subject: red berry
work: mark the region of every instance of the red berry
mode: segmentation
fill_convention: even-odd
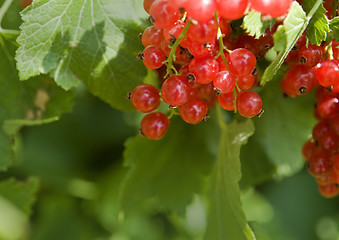
[[[317,64],[314,68],[315,75],[320,85],[324,86],[325,87],[338,85],[339,73],[339,67],[336,61],[331,60],[327,60]]]
[[[169,121],[168,117],[164,114],[160,112],[155,112],[147,114],[142,120],[141,123],[141,131],[148,139],[153,140],[157,140],[162,138],[166,133],[169,127]]]
[[[320,193],[323,197],[330,198],[337,196],[339,193],[339,187],[338,189],[337,184],[331,183],[332,184],[324,185],[318,185],[318,189]]]
[[[254,75],[250,74],[247,74],[249,75],[246,75],[238,77],[237,84],[241,91],[242,90],[247,90],[251,88],[252,88],[255,83],[256,80]]]
[[[321,176],[330,174],[330,173],[332,170],[332,163],[330,159],[330,155],[326,152],[324,150],[320,150],[322,151],[319,151],[311,157],[308,163],[309,163],[308,169],[311,175],[312,174],[314,176]]]
[[[197,42],[202,43],[210,43],[215,42],[217,36],[218,26],[218,25],[215,19],[212,19],[206,22],[200,22],[197,24],[191,24],[187,32],[187,38],[188,40]]]
[[[339,144],[339,136],[334,133],[331,131],[327,131],[320,136],[318,140],[319,146],[323,149],[331,153],[335,153],[338,152]]]
[[[161,42],[164,40],[163,34],[163,30],[158,28],[154,26],[149,26],[151,27],[146,28],[142,35],[142,36],[141,40],[144,47],[146,47],[150,45],[155,45],[159,47],[160,47]]]
[[[303,145],[302,150],[302,154],[305,159],[305,160],[309,160],[318,150],[317,146],[315,145],[313,141],[310,140],[308,141]]]
[[[317,123],[313,129],[312,133],[313,139],[317,141],[324,133],[330,130],[330,128],[327,120],[323,120],[318,123]]]
[[[205,57],[203,58],[193,58],[189,64],[189,69],[190,73],[194,75],[195,79],[195,81],[202,84],[206,84],[210,82],[212,82],[219,70],[219,66],[218,63],[215,58],[211,57]]]
[[[218,93],[227,93],[233,91],[235,84],[236,79],[229,71],[225,70],[218,73],[217,74],[214,79],[213,82],[213,84],[216,89]]]
[[[146,67],[152,69],[157,69],[161,67],[166,59],[165,53],[162,50],[162,49],[154,45],[150,45],[146,47],[143,52],[143,62]]]
[[[336,115],[331,119],[330,120],[330,128],[333,132],[339,136],[339,113]]]
[[[332,94],[329,94],[322,97],[322,98],[318,100],[317,107],[317,111],[319,115],[322,119],[329,119],[334,117],[339,111],[339,99],[336,95]]]
[[[261,111],[262,107],[262,100],[258,94],[254,92],[246,90],[239,92],[236,101],[237,110],[241,116],[248,118],[250,118],[256,116]]]
[[[149,14],[151,15],[153,22],[154,20],[153,24],[157,27],[161,29],[167,28],[173,26],[178,19],[179,15],[179,12],[170,4],[169,4],[168,0],[155,0],[150,9]]]
[[[233,91],[232,92],[224,94],[219,95],[218,97],[218,101],[221,107],[225,109],[225,110],[232,111],[235,109],[234,105],[234,101],[235,99]]]
[[[192,124],[196,124],[202,121],[206,115],[208,109],[207,104],[202,98],[198,97],[191,97],[188,102],[180,106],[179,107],[179,113],[182,119],[186,122]]]
[[[228,66],[229,70],[233,75],[238,76],[242,76],[247,75],[252,73],[256,65],[256,58],[254,54],[250,51],[241,47],[230,52],[228,60]]]
[[[141,112],[145,113],[150,112],[154,110],[159,106],[160,102],[160,98],[159,91],[153,86],[149,84],[141,84],[136,87],[131,93],[130,99],[132,104],[135,109]]]
[[[209,20],[214,17],[215,8],[216,8],[214,0],[196,0],[192,1],[187,1],[184,7],[187,12],[187,15],[192,18],[198,21],[199,22],[204,22]]]
[[[163,84],[161,90],[161,96],[164,101],[168,104],[174,106],[178,106],[182,105],[188,101],[190,92],[190,87],[187,78],[186,78],[182,76],[172,76],[168,78],[167,78]]]
[[[292,3],[292,0],[249,0],[251,7],[257,11],[265,15],[269,15],[273,17],[277,17],[283,15],[287,13]]]
[[[307,46],[303,46],[300,50],[299,49],[298,56],[302,64],[306,65],[311,67],[317,65],[315,64],[319,63],[322,57],[322,47],[310,44],[306,47]]]
[[[216,0],[217,8],[219,15],[225,18],[232,20],[240,18],[243,16],[246,9],[248,5],[248,0]]]
[[[337,154],[332,157],[333,166],[333,170],[338,174],[339,174],[339,154]]]

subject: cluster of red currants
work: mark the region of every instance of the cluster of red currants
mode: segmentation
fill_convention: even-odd
[[[330,60],[324,60],[317,64],[313,69],[312,78],[314,78],[315,84],[319,84],[319,85],[315,93],[317,101],[314,114],[318,122],[313,129],[312,135],[312,139],[305,143],[302,150],[303,155],[306,160],[309,172],[314,176],[318,184],[319,192],[326,197],[333,197],[339,195],[339,81],[339,60],[335,49],[333,54],[337,58]]]
[[[150,15],[149,20],[153,25],[147,28],[140,37],[145,49],[138,56],[147,68],[153,69],[166,68],[165,79],[162,83],[160,93],[153,85],[145,84],[137,86],[131,93],[129,97],[135,109],[144,113],[148,113],[141,121],[141,133],[150,139],[155,140],[162,138],[168,130],[169,122],[167,115],[161,112],[154,112],[158,107],[161,100],[168,104],[171,111],[170,116],[177,113],[187,123],[196,124],[206,119],[208,111],[217,102],[226,110],[238,112],[242,117],[251,118],[262,113],[262,100],[257,93],[249,90],[256,85],[256,58],[262,56],[273,45],[272,30],[268,30],[266,35],[257,40],[245,34],[230,38],[231,30],[230,21],[242,17],[249,8],[255,9],[263,14],[274,17],[286,14],[293,0],[281,1],[271,0],[269,4],[262,0],[144,0],[144,8]]]

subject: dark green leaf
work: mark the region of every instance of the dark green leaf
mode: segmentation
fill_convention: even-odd
[[[16,180],[12,178],[7,180],[3,181],[0,182],[0,196],[5,198],[7,200],[14,204],[18,209],[22,210],[25,214],[30,215],[32,206],[35,201],[35,195],[37,191],[39,186],[39,181],[35,178],[31,178],[26,181],[22,182]]]
[[[339,41],[339,17],[336,17],[331,20],[330,21],[329,25],[331,30],[333,34],[334,39],[337,41]]]
[[[264,21],[263,19],[262,21],[261,15],[260,13],[253,10],[252,10],[244,17],[243,21],[242,28],[245,29],[248,34],[248,35],[253,36],[257,39],[265,34],[266,29],[274,23],[274,19]]]
[[[0,151],[1,155],[0,162],[0,171],[5,171],[11,165],[13,158],[12,142],[10,137],[7,135],[6,135],[4,131],[0,127]]]
[[[248,225],[241,205],[239,183],[241,176],[240,158],[239,158],[241,146],[247,142],[248,137],[252,135],[254,131],[254,126],[252,120],[246,120],[245,122],[241,123],[234,122],[228,126],[222,127],[221,137],[219,144],[219,150],[217,160],[212,173],[210,187],[210,214],[209,212],[207,231],[205,237],[206,240],[214,239],[215,240],[233,239],[242,240],[255,239],[251,229]]]
[[[305,14],[300,5],[296,2],[297,1],[293,2],[287,17],[284,21],[283,25],[279,26],[274,36],[274,48],[276,51],[280,51],[276,59],[268,66],[263,75],[261,79],[261,85],[265,85],[269,81],[270,81],[277,72],[284,61],[284,60],[301,35],[305,29],[307,25],[307,19]]]
[[[194,193],[199,192],[203,181],[203,177],[209,173],[212,163],[211,157],[204,140],[206,126],[202,123],[196,126],[192,126],[185,123],[181,120],[171,119],[171,125],[169,131],[164,138],[158,141],[151,141],[141,136],[130,138],[126,143],[126,149],[124,153],[125,165],[131,167],[123,185],[121,197],[121,202],[123,209],[130,210],[139,206],[145,198],[157,197],[162,205],[179,213],[184,213],[186,205],[190,203]]]
[[[325,14],[327,12],[325,8],[324,8],[322,4],[321,3],[311,18],[307,27],[306,35],[311,44],[315,44],[319,46],[320,45],[322,41],[326,40],[327,35],[329,31],[329,23],[327,18]],[[317,0],[306,0],[308,1],[303,1],[302,5],[306,13],[308,14],[316,4]]]
[[[137,61],[135,57],[142,48],[141,44],[138,40],[138,33],[143,30],[139,27],[145,14],[140,1],[98,0],[91,1],[81,0],[77,1],[61,0],[41,0],[36,2],[31,7],[23,11],[22,16],[24,22],[21,27],[22,31],[18,39],[21,45],[18,50],[16,58],[20,75],[20,79],[24,80],[42,73],[49,73],[62,88],[68,89],[79,84],[79,80],[84,81],[88,88],[92,93],[116,108],[126,110],[132,110],[131,105],[123,96],[141,82],[146,74],[146,70],[142,63]]]
[[[266,153],[269,159],[277,168],[277,172],[279,176],[289,176],[295,173],[301,169],[304,163],[301,153],[302,144],[311,136],[312,129],[315,124],[315,120],[313,116],[313,105],[315,101],[312,94],[295,98],[285,98],[280,90],[279,81],[272,81],[272,83],[266,87],[261,96],[263,101],[263,108],[265,111],[261,118],[256,118],[256,140],[261,144],[262,148]]]

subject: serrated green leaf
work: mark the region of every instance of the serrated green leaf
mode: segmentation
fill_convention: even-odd
[[[240,158],[239,158],[241,146],[247,142],[248,137],[252,135],[254,131],[254,126],[252,120],[246,120],[245,122],[241,123],[234,122],[228,126],[223,127],[219,144],[219,150],[217,160],[212,173],[210,187],[210,211],[208,219],[208,224],[205,239],[208,240],[212,239],[217,240],[231,239],[244,240],[255,239],[252,231],[247,223],[245,215],[242,209],[240,197],[239,181],[241,177],[241,173]]]
[[[334,39],[337,41],[339,41],[339,17],[337,17],[333,18],[332,20],[330,20],[329,24],[331,31],[333,34]]]
[[[161,205],[183,215],[186,205],[190,203],[194,193],[199,192],[204,176],[208,174],[212,165],[212,161],[208,149],[204,140],[206,126],[202,123],[196,126],[192,126],[185,123],[180,119],[171,119],[171,123],[169,131],[163,139],[156,141],[151,141],[141,136],[130,138],[126,143],[126,149],[124,153],[124,159],[127,166],[131,167],[123,185],[121,193],[121,205],[124,210],[132,210],[140,205],[144,199],[152,197],[157,197]]]
[[[260,81],[261,85],[264,85],[271,80],[278,71],[283,63],[288,54],[295,44],[306,28],[310,20],[322,2],[321,0],[317,0],[317,1],[309,12],[307,16],[297,1],[294,1],[286,18],[284,21],[283,25],[279,26],[274,36],[274,49],[279,52],[278,56],[275,59],[266,69]]]
[[[272,26],[275,20],[273,18],[270,20],[265,20],[267,21],[262,20],[261,15],[260,13],[253,10],[252,10],[244,17],[243,21],[242,28],[245,29],[248,34],[248,35],[253,36],[257,39],[265,34],[266,29],[270,26]]]
[[[304,161],[301,154],[302,145],[311,135],[312,129],[316,123],[313,114],[313,103],[315,103],[314,96],[310,94],[304,96],[300,96],[296,98],[288,98],[284,97],[280,89],[279,81],[272,81],[265,89],[265,90],[261,95],[263,102],[263,108],[265,111],[261,118],[255,119],[256,131],[256,139],[260,144],[270,160],[277,168],[277,173],[280,177],[293,175],[301,169],[304,165]]]
[[[44,73],[48,73],[55,79],[56,83],[65,89],[78,85],[79,80],[84,81],[90,92],[99,97],[113,107],[124,110],[132,110],[131,105],[123,96],[141,82],[146,74],[146,70],[142,63],[137,61],[135,57],[142,48],[141,44],[138,40],[138,33],[142,32],[141,25],[141,18],[145,17],[145,13],[139,0],[128,1],[110,0],[83,0],[77,1],[67,0],[35,1],[31,7],[23,11],[22,16],[24,22],[21,27],[22,31],[18,39],[21,46],[18,50],[16,58],[21,80]]]
[[[16,180],[12,178],[4,181],[0,181],[0,196],[3,197],[12,203],[19,209],[25,213],[25,214],[30,215],[32,206],[35,200],[35,195],[39,187],[39,183],[38,179],[34,178],[31,178],[24,182]]]
[[[329,23],[327,18],[325,14],[327,12],[325,8],[323,6],[321,3],[311,18],[307,27],[306,34],[307,37],[311,44],[315,44],[319,46],[320,45],[322,41],[326,40],[328,32],[329,32]],[[302,5],[304,9],[307,14],[311,11],[315,4],[316,4],[317,0],[306,0],[308,1],[303,1]]]

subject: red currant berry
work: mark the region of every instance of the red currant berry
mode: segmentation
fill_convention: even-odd
[[[302,154],[305,159],[305,160],[309,160],[318,150],[317,146],[315,145],[313,141],[310,140],[308,141],[303,145],[302,150]]]
[[[202,58],[193,58],[189,64],[189,70],[191,74],[195,76],[195,81],[202,84],[208,84],[206,83],[212,82],[219,70],[219,66],[218,63],[215,58],[211,57],[206,57]]]
[[[329,125],[327,120],[323,120],[318,123],[317,123],[313,129],[312,133],[313,139],[317,141],[324,133],[329,131],[330,129]]]
[[[246,9],[248,5],[248,0],[216,0],[217,8],[219,14],[224,18],[232,20],[240,18],[243,16]]]
[[[235,84],[236,79],[229,71],[225,70],[218,73],[217,74],[214,79],[213,82],[213,84],[216,90],[217,94],[227,93],[233,91]]]
[[[333,170],[338,174],[339,174],[339,154],[337,154],[332,157],[333,166]]]
[[[169,4],[168,0],[156,0],[152,5],[149,12],[150,15],[154,25],[159,28],[162,29],[167,28],[173,26],[178,19],[179,15],[179,13],[173,6]]]
[[[232,90],[232,92],[224,94],[219,95],[218,97],[218,101],[221,107],[225,109],[225,110],[232,111],[235,109],[234,102],[235,100],[234,93]]]
[[[336,61],[331,60],[327,60],[317,64],[314,68],[315,75],[320,85],[325,86],[323,87],[334,86],[338,84],[339,74],[339,67]]]
[[[339,145],[339,136],[334,133],[331,131],[327,131],[320,136],[318,140],[319,146],[323,149],[329,152],[334,153],[338,151]]]
[[[148,139],[153,140],[157,140],[162,138],[166,133],[169,127],[169,121],[168,117],[164,114],[160,112],[155,112],[147,114],[142,120],[141,123],[141,130],[142,134],[146,136]]]
[[[322,150],[316,153],[310,158],[309,163],[308,169],[311,175],[312,174],[314,176],[321,176],[330,174],[332,170],[332,163],[330,157],[330,156],[326,151]]]
[[[338,195],[339,193],[339,187],[338,189],[337,184],[335,184],[331,183],[333,184],[323,185],[318,185],[318,189],[320,193],[323,197],[330,198],[332,198]]]
[[[161,67],[166,59],[165,53],[162,50],[162,49],[154,45],[150,45],[145,48],[143,52],[143,62],[146,67],[150,69],[157,69]]]
[[[131,93],[130,99],[132,104],[135,109],[141,112],[145,113],[150,112],[154,110],[159,106],[160,102],[160,98],[159,91],[153,86],[149,84],[141,84],[136,87]]]
[[[262,107],[262,100],[258,94],[254,92],[246,90],[239,92],[236,101],[237,110],[241,116],[248,118],[250,118],[256,116],[261,111]]]
[[[206,115],[208,110],[207,104],[202,98],[198,97],[191,97],[188,102],[183,105],[179,106],[179,113],[182,119],[186,122],[192,124],[196,124],[202,121]]]
[[[217,36],[218,26],[218,25],[215,19],[212,19],[206,22],[200,22],[197,24],[191,24],[187,32],[187,38],[189,41],[193,41],[201,43],[210,43],[215,42]]]
[[[241,91],[242,90],[247,90],[251,88],[252,88],[256,81],[256,79],[254,75],[250,74],[248,75],[246,75],[238,77],[237,84]]]
[[[331,120],[330,118],[330,128],[333,132],[339,136],[339,114],[335,115]]]
[[[168,104],[174,106],[178,106],[182,105],[188,101],[190,92],[190,87],[187,78],[180,76],[172,76],[168,78],[167,78],[163,84],[161,90],[161,96],[164,101]]]
[[[265,15],[265,14],[269,15],[273,17],[277,17],[285,14],[288,12],[290,7],[292,3],[292,0],[282,0],[284,1],[278,0],[249,0],[251,7],[255,10]]]
[[[334,117],[339,111],[339,99],[336,95],[332,94],[329,94],[322,97],[322,98],[318,100],[317,107],[317,111],[319,115],[322,119],[329,119]]]
[[[322,57],[322,47],[310,44],[308,47],[304,46],[299,50],[298,55],[299,58],[301,63],[303,64],[311,67],[317,65],[315,64],[319,63]]]
[[[152,5],[155,0],[144,0],[143,4],[144,8],[144,9],[148,14],[149,12],[149,11]]]
[[[144,47],[146,47],[150,45],[155,45],[159,47],[160,47],[161,42],[164,40],[163,34],[163,30],[158,28],[154,26],[149,26],[151,27],[146,28],[142,35],[142,36],[141,40]]]
[[[209,20],[214,17],[215,7],[215,1],[213,0],[195,0],[193,1],[187,1],[184,7],[187,12],[188,16],[194,19],[199,22],[204,22]]]
[[[252,73],[256,65],[256,58],[254,54],[250,51],[241,47],[230,52],[228,60],[228,66],[229,70],[233,75],[238,76],[242,76],[247,75]]]

